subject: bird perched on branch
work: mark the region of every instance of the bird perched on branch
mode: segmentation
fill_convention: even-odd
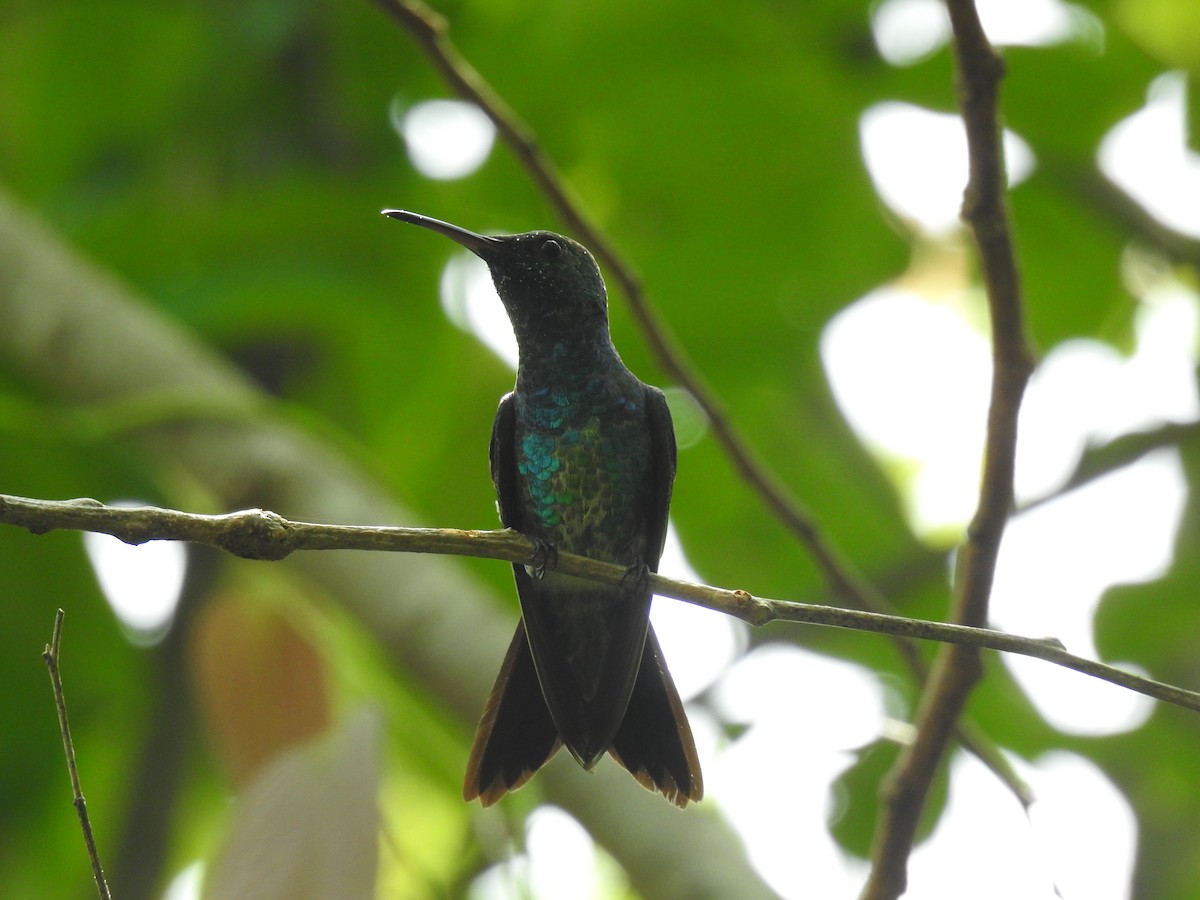
[[[641,382],[624,366],[609,336],[606,288],[595,260],[585,246],[547,231],[488,237],[408,211],[384,210],[384,215],[437,232],[467,248],[486,262],[517,337],[519,360],[515,389],[501,400],[491,433],[490,462],[502,522],[533,540],[538,549],[530,566],[513,565],[522,615],[479,724],[467,768],[463,797],[489,805],[525,783],[564,744],[583,768],[591,770],[607,751],[643,785],[682,807],[703,795],[701,772],[686,715],[649,620],[648,572],[656,571],[663,548],[676,464],[676,448],[670,414],[662,391]],[[618,588],[554,572],[558,549],[626,566],[629,573]]]

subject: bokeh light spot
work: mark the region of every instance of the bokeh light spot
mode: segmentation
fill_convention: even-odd
[[[427,100],[404,109],[399,101],[393,102],[392,121],[404,140],[412,164],[424,176],[439,180],[452,180],[466,177],[481,167],[490,154],[495,139],[495,126],[475,104],[454,100]]]
[[[114,537],[86,531],[83,536],[85,550],[103,593],[131,640],[141,645],[153,644],[164,636],[170,625],[179,601],[186,571],[186,549],[182,543],[171,541],[152,541],[136,546],[127,544]],[[114,506],[138,506],[143,504],[127,501],[117,501]]]

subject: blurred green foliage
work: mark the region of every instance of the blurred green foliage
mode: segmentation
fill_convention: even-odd
[[[270,387],[307,426],[348,449],[427,524],[487,528],[496,524],[485,452],[495,401],[512,383],[504,364],[446,320],[437,301],[438,274],[452,250],[379,218],[381,206],[404,206],[485,231],[556,227],[547,207],[504,147],[464,181],[432,182],[413,171],[387,112],[447,91],[411,40],[369,3],[266,0],[185,5],[133,0],[10,0],[0,10],[0,180],[61,234]],[[846,555],[906,612],[938,618],[945,608],[944,567],[906,528],[894,490],[839,417],[819,363],[818,337],[834,312],[905,270],[913,240],[880,206],[860,157],[857,121],[871,103],[898,99],[952,111],[955,87],[948,49],[906,69],[887,66],[873,49],[867,3],[749,3],[713,16],[679,0],[649,4],[465,1],[444,6],[459,48],[536,131],[574,188],[640,270],[663,317],[750,441]],[[84,895],[88,874],[68,796],[47,680],[37,658],[57,606],[68,607],[63,668],[90,806],[105,847],[116,846],[165,660],[129,645],[104,605],[75,534],[40,537],[0,528],[0,736],[0,894],[11,897]],[[1075,335],[1124,342],[1135,303],[1119,285],[1119,256],[1129,241],[1154,242],[1133,219],[1104,204],[1093,156],[1103,132],[1143,103],[1147,84],[1168,67],[1197,66],[1197,15],[1176,4],[1088,3],[1104,31],[1103,52],[1083,42],[1008,50],[1003,112],[1043,164],[1011,197],[1035,342],[1042,351]],[[1066,740],[1038,720],[1005,677],[995,678],[972,710],[997,743],[1029,757],[1064,745],[1095,758],[1129,795],[1141,824],[1137,896],[1195,897],[1200,855],[1200,728],[1194,715],[1162,708],[1143,729],[1114,739]],[[378,695],[407,725],[391,744],[387,795],[422,804],[430,832],[395,837],[420,874],[388,876],[411,894],[459,890],[484,860],[456,791],[467,735],[439,717],[436,700],[393,680],[354,625],[327,611],[313,634],[342,680],[337,697]],[[194,488],[137,455],[121,436],[90,431],[0,360],[0,491],[36,497],[132,497],[187,508]],[[706,439],[682,452],[673,518],[704,580],[794,600],[827,600],[818,571]],[[1098,623],[1101,649],[1181,684],[1195,684],[1196,509],[1191,503],[1175,569],[1159,584],[1116,591]],[[161,878],[220,841],[224,784],[199,739],[186,755]],[[902,672],[893,647],[880,639],[803,630],[804,641],[886,672]],[[619,296],[613,298],[613,336],[628,364],[647,381],[663,383]],[[860,852],[869,840],[872,779],[851,778],[857,800],[838,837]],[[508,597],[505,566],[464,560]],[[774,627],[769,639],[796,640],[796,630]]]

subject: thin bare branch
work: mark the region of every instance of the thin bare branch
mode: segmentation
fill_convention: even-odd
[[[99,896],[104,900],[108,900],[111,896],[101,863],[83,793],[70,731],[66,704],[59,667],[62,629],[65,612],[60,608],[56,614],[50,644],[46,645],[43,654],[43,659],[49,671],[72,790],[73,800],[79,819]]]
[[[383,526],[331,525],[294,521],[264,510],[246,510],[223,515],[203,515],[153,507],[111,507],[90,499],[52,501],[0,495],[0,523],[21,527],[38,534],[63,529],[105,533],[136,545],[151,540],[180,540],[210,545],[246,558],[276,560],[300,550],[359,550],[458,555],[520,563],[532,562],[534,545],[520,533],[508,529],[491,531]],[[1159,682],[1071,654],[1054,638],[1028,638],[985,628],[920,620],[843,608],[757,597],[745,591],[718,588],[651,574],[649,583],[656,594],[732,615],[756,627],[780,620],[1014,653],[1042,659],[1184,708],[1200,711],[1200,693]],[[564,552],[557,553],[557,572],[615,585],[627,578],[626,567]]]
[[[1200,442],[1200,420],[1183,423],[1167,422],[1144,430],[1125,433],[1103,444],[1090,447],[1084,452],[1072,473],[1061,486],[1048,493],[1024,503],[1017,512],[1021,514],[1059,498],[1100,478],[1138,461],[1150,453],[1167,448],[1181,449]]]
[[[1013,505],[1013,479],[1019,407],[1033,364],[1026,336],[1019,278],[1005,202],[1006,180],[998,108],[998,89],[1004,66],[989,44],[972,0],[947,0],[954,40],[959,100],[968,140],[969,177],[961,213],[976,243],[988,300],[992,332],[993,372],[980,498],[965,541],[958,554],[951,619],[966,626],[985,626],[1000,542]],[[916,717],[917,737],[905,749],[885,783],[872,853],[873,867],[861,897],[867,900],[890,900],[903,894],[907,884],[907,865],[926,798],[971,691],[983,672],[976,647],[959,644],[943,648],[924,688]]]

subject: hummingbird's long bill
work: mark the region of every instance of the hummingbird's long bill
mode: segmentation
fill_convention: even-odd
[[[385,209],[381,211],[383,215],[437,232],[453,240],[472,252],[486,259],[485,253],[499,243],[496,239],[476,233],[444,221],[408,211],[396,209]]]

